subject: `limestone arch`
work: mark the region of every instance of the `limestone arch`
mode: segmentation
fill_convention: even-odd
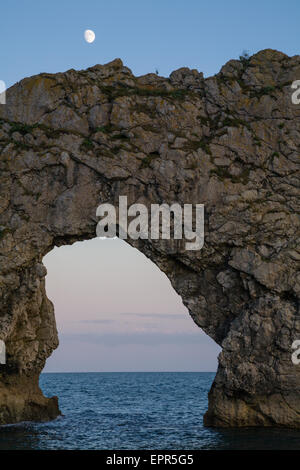
[[[58,414],[57,399],[45,399],[38,388],[38,377],[48,356],[57,344],[53,307],[45,294],[43,257],[52,247],[94,237],[96,222],[95,211],[100,202],[116,203],[120,195],[127,195],[130,203],[204,203],[206,208],[205,247],[199,252],[186,252],[177,244],[167,246],[163,241],[136,240],[132,243],[155,263],[168,277],[196,323],[222,347],[217,374],[209,398],[209,409],[205,419],[207,425],[232,426],[254,425],[299,427],[299,367],[291,362],[291,344],[300,337],[297,238],[299,222],[296,216],[299,133],[297,127],[300,117],[298,108],[291,102],[290,87],[300,69],[299,57],[290,58],[278,51],[264,50],[245,60],[228,62],[216,76],[205,79],[198,71],[184,68],[172,73],[168,79],[151,74],[138,78],[118,59],[104,66],[98,65],[85,71],[70,71],[58,74],[43,74],[22,80],[7,91],[6,105],[0,107],[1,178],[0,195],[1,293],[0,338],[6,342],[7,364],[1,366],[0,403],[0,423],[32,419],[50,419]]]

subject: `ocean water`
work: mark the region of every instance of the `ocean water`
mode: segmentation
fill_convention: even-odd
[[[289,449],[300,449],[300,432],[284,429],[280,430],[264,429],[215,429],[203,427],[203,415],[207,408],[207,395],[215,374],[210,373],[46,373],[41,375],[40,384],[46,396],[58,395],[63,416],[49,423],[22,423],[0,427],[0,450],[25,449],[54,449],[107,449],[111,450],[130,449],[174,449],[178,450],[215,449],[226,450]]]

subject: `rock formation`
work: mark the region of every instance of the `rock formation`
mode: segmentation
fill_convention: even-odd
[[[119,195],[128,195],[128,203],[205,203],[205,245],[201,251],[185,251],[180,243],[168,243],[164,240],[127,240],[155,263],[168,277],[196,323],[222,347],[217,374],[209,395],[209,405],[204,424],[215,426],[279,426],[300,427],[300,366],[291,362],[292,342],[300,338],[299,287],[299,177],[300,107],[291,102],[292,82],[300,78],[300,56],[290,57],[273,50],[264,50],[252,56],[229,61],[217,75],[206,79],[196,70],[181,68],[165,79],[154,74],[137,77],[117,59],[107,65],[97,65],[86,70],[52,74],[45,73],[22,80],[7,91],[7,104],[0,107],[0,338],[6,342],[8,364],[0,366],[0,423],[51,419],[59,414],[57,399],[44,397],[38,386],[38,378],[47,358],[58,344],[53,305],[45,294],[45,269],[41,260],[53,247],[95,237],[96,209],[102,201],[117,205]]]

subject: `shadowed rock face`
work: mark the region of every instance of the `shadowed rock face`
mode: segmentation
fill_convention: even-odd
[[[0,266],[0,338],[6,342],[8,364],[0,366],[0,423],[9,423],[27,419],[51,419],[59,414],[56,397],[47,400],[38,388],[38,378],[47,358],[58,344],[53,306],[46,296],[44,279],[47,274],[41,260],[53,247],[95,237],[96,208],[103,201],[117,205],[120,194],[128,196],[128,203],[205,203],[205,245],[201,251],[185,251],[179,242],[140,240],[129,242],[157,264],[168,277],[196,323],[222,347],[217,375],[209,395],[209,408],[205,417],[205,424],[216,426],[281,426],[300,427],[300,366],[291,362],[291,344],[300,337],[299,290],[299,220],[297,216],[299,187],[300,105],[291,104],[292,82],[300,78],[300,56],[290,58],[277,51],[265,50],[248,59],[229,61],[216,76],[205,79],[199,71],[182,68],[172,73],[168,79],[151,74],[137,78],[118,59],[106,65],[97,65],[87,70],[53,74],[43,74],[22,80],[7,91],[7,105],[0,107]]]

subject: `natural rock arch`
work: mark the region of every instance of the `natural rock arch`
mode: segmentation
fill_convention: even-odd
[[[58,344],[53,308],[45,293],[42,257],[55,246],[95,237],[96,209],[101,201],[117,204],[119,195],[127,195],[129,203],[205,203],[205,245],[201,251],[184,251],[181,246],[163,241],[139,240],[130,242],[155,262],[169,278],[175,290],[180,294],[194,321],[222,347],[217,374],[209,396],[209,408],[205,418],[205,424],[223,426],[264,425],[300,427],[300,368],[291,362],[291,344],[300,337],[298,251],[299,220],[296,215],[299,194],[298,183],[300,134],[299,130],[300,108],[291,103],[291,83],[300,77],[300,56],[290,58],[278,51],[266,50],[251,57],[228,62],[216,76],[206,79],[199,72],[185,68],[173,72],[168,79],[151,74],[136,78],[118,59],[104,66],[98,65],[87,70],[53,74],[43,74],[22,80],[7,91],[7,104],[0,107],[1,184],[0,189],[0,261],[1,265],[0,338],[6,342],[7,364],[1,366],[0,403],[0,423],[8,423],[22,420],[54,418],[59,412],[56,398],[45,399],[38,387],[38,378],[47,358]]]

